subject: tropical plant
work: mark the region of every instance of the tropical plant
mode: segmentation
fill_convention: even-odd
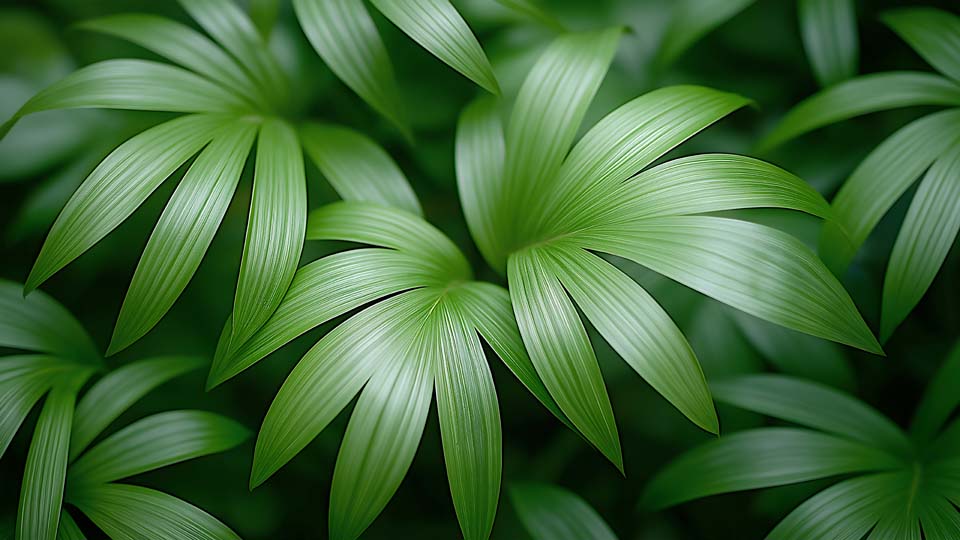
[[[768,149],[824,126],[860,115],[900,107],[925,105],[954,107],[913,121],[890,136],[862,161],[833,199],[832,206],[835,220],[826,223],[821,237],[820,250],[823,259],[835,274],[843,275],[861,246],[883,217],[919,176],[923,175],[896,240],[884,278],[880,338],[885,342],[925,294],[939,270],[960,228],[960,107],[960,60],[955,52],[960,35],[960,16],[932,8],[906,8],[887,12],[882,19],[921,56],[943,75],[904,71],[864,75],[822,91],[796,105],[760,144],[761,149]]]
[[[40,291],[23,299],[21,285],[0,280],[0,346],[31,353],[0,357],[0,459],[34,405],[46,395],[33,435],[25,467],[16,526],[17,540],[72,540],[85,538],[62,504],[74,505],[113,539],[147,538],[159,540],[204,539],[238,539],[237,535],[209,514],[171,495],[145,487],[114,483],[121,479],[189,459],[230,449],[245,440],[250,433],[237,423],[219,415],[197,410],[169,411],[148,416],[112,434],[88,449],[104,430],[141,397],[164,382],[200,367],[203,360],[192,357],[158,357],[134,362],[106,374],[77,399],[85,382],[104,366],[88,334],[64,307]]]
[[[960,437],[960,421],[951,418],[960,400],[960,347],[958,343],[933,379],[914,414],[908,434],[903,432],[893,422],[869,406],[844,393],[819,384],[779,375],[752,375],[715,382],[711,387],[717,400],[803,427],[767,427],[727,435],[686,453],[662,470],[647,486],[643,501],[651,507],[660,508],[715,494],[789,484],[844,475],[854,475],[822,490],[798,506],[769,533],[767,540],[818,538],[824,540],[855,539],[953,539],[960,530]]]
[[[821,86],[827,87],[853,77],[857,71],[859,51],[856,13],[853,0],[797,0],[797,7],[803,45],[813,72]],[[756,0],[679,0],[675,5],[675,12],[664,36],[658,52],[658,61],[662,64],[668,64],[674,61],[702,37],[756,2]]]
[[[617,538],[607,524],[588,503],[574,493],[562,488],[547,484],[524,483],[510,486],[509,492],[512,503],[524,526],[534,540],[616,540]]]
[[[462,113],[457,135],[457,173],[462,205],[471,232],[488,264],[507,276],[512,303],[523,339],[537,373],[570,422],[622,471],[621,451],[613,414],[593,349],[573,301],[626,362],[695,424],[716,434],[718,425],[710,394],[693,351],[669,316],[645,290],[597,253],[623,257],[750,314],[784,326],[874,352],[881,350],[844,289],[806,246],[789,235],[759,224],[703,214],[742,208],[771,207],[797,210],[821,217],[830,216],[826,202],[800,179],[767,163],[738,155],[710,154],[685,157],[647,168],[670,150],[709,125],[748,103],[745,98],[703,87],[679,86],[657,90],[630,101],[601,120],[568,152],[572,140],[616,50],[620,29],[561,36],[543,54],[520,89],[505,135],[493,99],[477,100]]]

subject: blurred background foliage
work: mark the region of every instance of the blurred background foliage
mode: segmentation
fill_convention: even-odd
[[[502,410],[505,491],[512,482],[545,482],[564,486],[589,502],[622,539],[760,538],[790,509],[823,486],[818,482],[704,499],[654,514],[638,507],[639,494],[654,472],[682,451],[704,442],[710,436],[692,425],[626,366],[595,332],[591,333],[619,422],[627,478],[534,400],[499,362],[491,362]],[[541,2],[544,10],[572,31],[625,24],[630,29],[583,125],[588,127],[613,108],[655,87],[690,82],[742,94],[757,102],[683,145],[682,153],[719,152],[746,153],[792,105],[819,89],[803,51],[794,1],[758,0],[665,65],[659,50],[678,0],[553,0]],[[960,332],[960,252],[954,248],[925,298],[885,347],[886,359],[787,331],[738,312],[636,266],[630,272],[662,303],[688,336],[708,377],[763,371],[786,371],[848,390],[904,426],[928,380]],[[373,137],[388,150],[414,184],[428,217],[464,249],[481,279],[501,280],[484,262],[470,241],[457,198],[453,164],[453,134],[459,112],[481,90],[431,56],[374,12],[391,57],[416,140],[411,144],[332,75],[309,46],[285,1],[270,35],[271,49],[295,83],[294,107],[306,118],[346,125]],[[81,110],[44,112],[24,119],[0,144],[0,278],[24,281],[46,233],[66,199],[100,160],[123,139],[166,118],[164,114]],[[142,475],[139,484],[160,487],[209,511],[247,538],[322,538],[333,466],[350,407],[304,451],[255,492],[247,489],[254,440],[234,450]],[[141,0],[5,0],[0,6],[0,116],[7,118],[32,94],[78,67],[112,57],[151,58],[151,54],[126,42],[77,30],[72,24],[93,16],[129,12],[159,13],[192,25],[176,3]],[[195,277],[169,314],[144,339],[107,362],[112,368],[142,357],[166,354],[199,354],[211,357],[224,320],[230,313],[249,199],[252,167],[247,168],[223,224]],[[175,182],[168,181],[123,225],[43,286],[81,320],[104,349],[144,243]],[[202,371],[170,382],[126,413],[120,425],[146,414],[172,408],[200,408],[220,412],[256,431],[274,394],[298,358],[336,321],[309,333],[213,392],[204,393]],[[867,152],[898,128],[928,111],[911,107],[858,118],[814,132],[761,157],[801,176],[829,199]],[[432,411],[419,452],[399,491],[364,538],[455,538],[460,534],[448,493],[436,416]],[[510,13],[491,0],[454,1],[483,44],[508,100],[555,30]],[[877,328],[884,268],[910,198],[909,192],[879,224],[843,281],[873,329]],[[898,69],[927,69],[923,61],[877,19],[883,9],[914,4],[908,1],[869,0],[857,2],[861,73]],[[12,528],[30,430],[21,430],[0,466],[0,532]],[[797,212],[762,210],[737,215],[789,231],[815,248],[820,222]],[[493,539],[528,538],[507,498],[502,496]],[[759,416],[719,405],[722,432],[770,423]],[[307,164],[310,209],[337,198]],[[311,261],[333,248],[310,242],[302,260]],[[956,12],[955,1],[922,2]]]

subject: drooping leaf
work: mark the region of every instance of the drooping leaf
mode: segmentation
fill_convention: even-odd
[[[137,361],[112,371],[100,379],[87,390],[77,405],[70,443],[70,456],[71,462],[111,423],[139,399],[158,386],[180,375],[199,368],[203,363],[202,358],[182,356],[164,356]]]
[[[224,127],[201,153],[184,176],[164,210],[144,250],[122,305],[107,354],[122,350],[143,336],[163,317],[186,287],[200,263],[216,232],[232,198],[255,136],[257,125],[241,119]]]
[[[194,458],[224,451],[237,445],[249,436],[249,431],[234,421],[219,415],[203,411],[184,410],[159,413],[140,420],[111,435],[85,453],[71,465],[69,473],[71,490],[75,486],[98,484],[110,482]]]
[[[769,321],[803,332],[860,348],[869,352],[880,353],[881,349],[845,290],[816,257],[800,240],[778,230],[748,222],[709,216],[667,216],[621,224],[611,231],[598,230],[584,236],[585,247],[627,258],[736,308]]]
[[[960,140],[960,110],[953,109],[932,114],[915,121],[900,129],[882,143],[865,158],[837,194],[832,203],[835,221],[826,221],[820,238],[820,252],[824,261],[836,275],[843,274],[856,252],[882,217],[916,179],[927,168],[953,144]]]
[[[807,56],[820,85],[826,87],[853,77],[857,71],[859,51],[855,9],[852,0],[799,0],[798,5],[801,34]]]
[[[40,355],[21,355],[0,358],[0,459],[2,457],[19,428],[36,403],[62,376],[76,368],[57,358]]]
[[[934,438],[960,402],[960,395],[955,390],[960,381],[960,344],[954,346],[948,357],[930,380],[922,399],[915,412],[910,428],[910,434],[914,440],[922,443],[927,442]]]
[[[210,141],[225,121],[225,117],[214,115],[191,115],[172,120],[147,130],[125,142],[104,159],[71,197],[53,225],[24,287],[30,292],[63,267],[95,244],[120,224],[172,173]]]
[[[408,35],[431,53],[491,93],[499,95],[499,86],[488,60],[476,38],[458,12],[448,0],[409,0],[401,4],[390,0],[370,0],[379,11]]]
[[[868,113],[901,107],[923,105],[936,105],[953,106],[960,105],[960,84],[940,76],[926,73],[902,71],[872,74],[854,78],[821,91],[795,106],[758,145],[759,151],[765,151],[812,130],[843,120]]]
[[[369,138],[351,129],[328,124],[310,123],[300,129],[300,137],[306,152],[341,197],[349,201],[365,201],[394,207],[422,216],[422,210],[416,196],[403,173],[389,155]]]
[[[880,340],[886,340],[919,302],[933,281],[953,244],[960,226],[960,145],[959,139],[934,163],[920,183],[895,242],[884,281]]]
[[[924,7],[915,7],[891,10],[882,15],[880,18],[937,70],[955,80],[960,82],[960,55],[957,51],[960,44],[960,17],[944,10]]]
[[[531,359],[541,379],[564,413],[582,434],[605,455],[618,469],[623,470],[619,439],[613,413],[595,354],[576,309],[557,278],[555,265],[548,255],[536,247],[511,254],[508,270],[510,293],[519,327]]]
[[[674,13],[659,48],[658,55],[658,62],[664,66],[671,64],[685,51],[703,36],[722,24],[755,2],[755,0],[680,0],[674,4]]]
[[[374,109],[393,123],[409,140],[411,136],[390,61],[385,47],[363,2],[352,0],[293,0],[293,5],[302,29],[315,50],[336,75]]]
[[[283,120],[268,118],[262,122],[257,148],[255,172],[246,234],[232,317],[232,343],[237,346],[247,340],[270,316],[281,301],[296,271],[302,249],[306,224],[307,199],[303,161],[296,133],[292,127]]]
[[[525,528],[535,540],[618,540],[613,532],[596,511],[577,495],[564,489],[544,484],[517,484],[511,486],[509,490],[511,500]]]
[[[188,538],[192,540],[240,540],[239,536],[219,521],[202,510],[186,502],[164,493],[143,487],[119,484],[103,484],[84,489],[71,494],[70,502],[76,506],[113,540],[182,540]]]
[[[38,291],[24,298],[22,285],[5,280],[0,280],[0,347],[5,347],[51,354],[57,357],[84,363],[98,364],[102,361],[94,343],[82,326],[62,305],[42,291]]]
[[[873,447],[831,435],[796,428],[761,428],[728,435],[712,441],[682,455],[665,468],[648,484],[644,496],[645,503],[658,509],[708,495],[795,483],[853,472],[880,471],[897,467],[899,462],[887,453]]]

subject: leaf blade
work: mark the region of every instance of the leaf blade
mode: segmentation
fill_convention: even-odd
[[[960,81],[960,55],[956,53],[960,40],[960,19],[955,14],[939,9],[918,7],[891,10],[881,15],[881,20],[892,29],[937,70],[955,80]]]
[[[510,498],[526,530],[536,540],[577,540],[587,538],[595,540],[616,540],[617,538],[609,527],[593,508],[573,492],[550,485],[542,484],[517,484],[510,487]]]
[[[858,66],[858,38],[854,5],[850,0],[800,0],[798,4],[801,33],[806,54],[816,77],[822,87],[827,87],[852,77],[856,74]]]

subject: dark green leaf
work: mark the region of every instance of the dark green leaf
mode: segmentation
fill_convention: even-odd
[[[667,65],[672,63],[685,51],[703,36],[722,24],[755,2],[755,0],[678,0],[674,5],[674,13],[660,45],[658,60],[661,65]]]
[[[564,489],[544,484],[518,484],[510,487],[510,498],[525,528],[535,540],[617,540],[617,538],[600,516],[585,501],[575,494]]]
[[[856,15],[852,0],[799,0],[798,5],[802,39],[809,61],[820,85],[826,87],[842,81],[856,75],[858,63],[858,39]]]
[[[98,364],[102,361],[94,343],[82,326],[65,308],[44,292],[37,291],[24,298],[22,285],[0,279],[0,347],[5,347],[47,353],[65,359],[71,359],[77,362]]]
[[[944,10],[922,7],[891,10],[880,18],[937,70],[955,80],[960,81],[960,31],[960,17]]]

